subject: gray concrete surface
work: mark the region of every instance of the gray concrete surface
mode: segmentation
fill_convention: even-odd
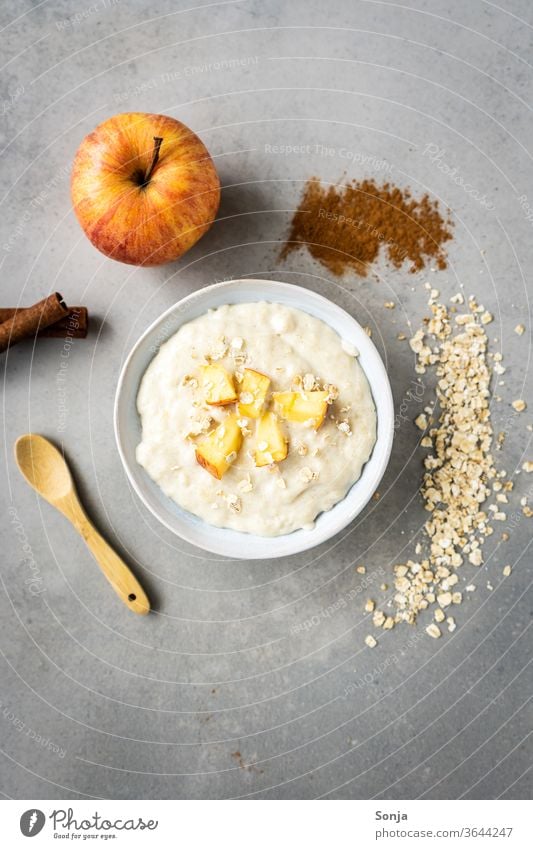
[[[402,5],[375,0],[212,2],[34,2],[2,2],[1,146],[2,202],[0,251],[2,303],[30,304],[57,288],[71,303],[87,303],[94,319],[91,337],[64,349],[62,340],[20,345],[2,357],[3,393],[0,734],[2,738],[1,793],[14,798],[160,797],[165,798],[527,798],[531,796],[531,616],[530,557],[531,521],[523,518],[517,501],[533,486],[519,466],[531,458],[530,410],[515,416],[509,402],[527,395],[531,385],[529,300],[533,234],[526,203],[533,203],[532,6],[525,0],[504,0],[498,5],[480,0],[407,0]],[[387,633],[373,652],[363,646],[369,626],[360,602],[376,583],[391,583],[392,565],[411,554],[425,517],[418,493],[422,455],[411,419],[419,410],[413,399],[399,427],[382,494],[344,534],[310,553],[274,562],[236,562],[210,557],[176,539],[148,514],[128,487],[113,440],[112,403],[121,363],[136,338],[152,320],[184,294],[220,279],[266,275],[317,289],[370,325],[390,372],[398,409],[414,378],[412,353],[395,336],[427,313],[426,279],[447,298],[462,286],[496,315],[489,333],[507,368],[493,408],[494,426],[508,435],[497,461],[516,480],[506,545],[494,533],[484,568],[464,567],[464,579],[478,587],[456,612],[457,630],[437,642],[424,636],[424,624]],[[83,236],[70,207],[69,166],[81,138],[106,116],[125,110],[163,111],[195,128],[214,155],[224,187],[219,222],[181,262],[143,271],[104,259]],[[430,193],[452,210],[456,228],[447,271],[413,275],[382,266],[380,278],[334,280],[303,251],[281,264],[276,257],[304,181],[313,174],[333,182],[347,176],[377,176]],[[27,487],[14,466],[11,449],[16,436],[33,429],[64,445],[93,518],[135,567],[154,598],[155,614],[140,620],[121,607],[69,525]],[[275,145],[309,145],[308,152],[275,153]],[[512,330],[520,320],[528,329],[520,339]],[[514,565],[510,579],[501,577],[505,563]],[[382,306],[391,298],[399,305],[393,313]],[[353,568],[362,561],[366,577]]]

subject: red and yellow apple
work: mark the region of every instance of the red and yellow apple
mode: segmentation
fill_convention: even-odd
[[[134,265],[159,265],[176,259],[189,250],[210,227],[216,215],[220,199],[220,182],[213,162],[205,146],[195,133],[179,121],[164,115],[141,113],[123,113],[106,120],[83,140],[74,159],[71,183],[73,205],[80,224],[94,246],[111,258]]]

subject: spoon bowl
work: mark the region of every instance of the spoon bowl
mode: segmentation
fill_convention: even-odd
[[[73,488],[73,480],[64,458],[53,444],[38,434],[25,434],[17,439],[15,446],[15,455],[19,469],[29,484],[34,489],[48,501],[54,503],[59,499],[66,497]]]

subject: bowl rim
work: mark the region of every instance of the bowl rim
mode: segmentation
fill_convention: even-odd
[[[113,416],[115,439],[122,465],[129,482],[142,503],[161,524],[184,541],[202,550],[234,559],[275,559],[300,553],[324,543],[346,528],[362,511],[374,494],[389,464],[394,434],[394,406],[391,386],[387,372],[379,351],[356,319],[342,307],[323,295],[299,285],[275,280],[256,278],[237,278],[219,282],[195,290],[177,301],[157,317],[137,339],[122,364],[115,393]],[[260,302],[277,303],[274,293],[282,291],[297,296],[300,292],[303,297],[336,312],[355,326],[377,373],[372,379],[361,365],[370,388],[376,412],[376,442],[360,476],[328,513],[344,504],[345,508],[333,526],[324,528],[321,533],[298,531],[274,537],[267,537],[214,526],[199,517],[194,517],[207,527],[258,541],[255,551],[244,554],[226,550],[206,537],[201,543],[188,532],[187,525],[179,530],[163,517],[145,496],[131,468],[125,452],[119,418],[124,386],[134,357],[147,338],[177,310],[184,311],[192,301],[208,299],[212,293],[238,286],[241,292],[246,284],[265,287],[264,298],[254,298],[236,303]],[[348,500],[354,486],[363,480],[379,441],[381,460],[367,477],[365,490],[352,505]],[[287,541],[281,553],[261,552],[261,543],[268,540]],[[185,324],[194,319],[186,317],[174,330],[158,341],[158,349]],[[325,318],[320,318],[324,323],[340,334]],[[207,302],[200,315],[212,308]],[[291,307],[306,312],[305,300],[301,307]],[[376,397],[377,385],[380,391],[378,401]],[[188,511],[181,507],[185,516]],[[230,298],[227,303],[235,303]]]

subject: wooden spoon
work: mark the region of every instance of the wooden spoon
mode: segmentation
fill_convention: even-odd
[[[45,499],[67,517],[84,540],[107,578],[120,598],[133,612],[143,615],[149,613],[150,605],[147,597],[141,586],[128,567],[96,530],[84,512],[77,495],[69,468],[64,458],[54,445],[41,435],[35,434],[25,434],[17,439],[15,446],[15,456],[20,471],[30,485]]]

